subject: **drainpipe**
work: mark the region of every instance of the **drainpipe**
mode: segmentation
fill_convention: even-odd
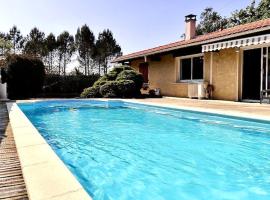
[[[147,56],[144,56],[144,61],[146,64],[147,60]]]
[[[210,78],[209,76],[210,81],[210,85],[214,84],[213,83],[213,53],[211,50],[210,57]]]
[[[234,100],[239,101],[239,63],[240,55],[239,57],[240,48],[237,48],[236,51],[236,60],[237,64],[236,69],[236,99]]]

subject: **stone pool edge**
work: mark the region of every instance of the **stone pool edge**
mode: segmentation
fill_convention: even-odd
[[[45,199],[52,200],[62,200],[66,199],[79,200],[92,200],[92,199],[78,181],[52,149],[38,131],[20,109],[17,104],[13,102],[14,103],[6,103],[16,146],[21,165],[22,171],[28,194],[30,200],[41,200]]]
[[[247,116],[247,113],[232,110],[230,111],[217,109],[209,108],[190,107],[184,106],[175,105],[171,105],[167,103],[165,103],[147,102],[138,101],[135,99],[124,99],[123,102],[139,104],[144,105],[154,106],[158,107],[175,109],[179,110],[195,112],[200,113],[216,115],[227,117],[233,117],[245,120],[257,120],[263,122],[270,122],[270,116],[256,115],[258,114],[249,113],[249,116]]]
[[[218,115],[226,117],[232,117],[239,118],[245,120],[257,120],[263,122],[270,122],[270,116],[261,115],[252,113],[240,112],[241,111],[229,110],[231,111],[226,110],[211,108],[203,108],[199,107],[187,106],[173,105],[169,103],[149,102],[137,100],[138,99],[121,99],[117,98],[113,99],[107,98],[99,98],[83,99],[71,98],[67,99],[63,98],[63,99],[56,98],[54,99],[44,99],[24,100],[18,100],[15,102],[20,103],[31,103],[43,101],[52,101],[57,100],[55,101],[70,100],[87,101],[91,100],[104,101],[120,101],[124,103],[132,103],[144,105],[155,106],[165,108],[177,109],[179,110],[196,112],[200,113]],[[174,98],[172,97],[164,97],[167,98]]]

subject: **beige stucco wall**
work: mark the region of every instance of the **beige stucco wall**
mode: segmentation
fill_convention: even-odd
[[[187,83],[176,83],[176,76],[177,78],[176,71],[175,58],[171,55],[166,55],[161,57],[161,61],[149,61],[149,80],[150,88],[160,88],[161,90],[162,95],[168,96],[187,97]],[[138,70],[139,66],[139,64],[143,62],[143,60],[136,60],[131,62],[131,66],[136,69]]]
[[[213,99],[231,100],[238,100],[239,92],[239,87],[240,68],[236,67],[240,65],[240,58],[239,53],[234,50],[236,49],[226,49],[219,52],[207,53],[204,54],[204,80],[210,83],[211,81],[214,86]],[[188,96],[188,83],[181,83],[177,82],[178,78],[179,70],[179,63],[177,62],[177,58],[175,58],[171,55],[161,56],[161,61],[148,61],[149,65],[149,80],[150,88],[160,88],[163,95],[167,96],[186,97]],[[131,66],[138,70],[140,62],[141,63],[145,61],[141,58],[140,60],[131,61]]]
[[[213,52],[212,55],[212,83],[214,87],[214,90],[213,95],[214,99],[233,100],[233,101],[238,100],[238,91],[239,79],[238,75],[239,75],[238,67],[240,64],[239,59],[240,61],[239,53],[235,51],[237,50],[230,48],[232,49],[225,49],[218,52]],[[209,67],[211,67],[210,64]],[[210,54],[212,53],[207,53]]]
[[[139,59],[131,61],[130,66],[139,72],[139,67],[140,63],[143,63],[144,61],[144,59]]]

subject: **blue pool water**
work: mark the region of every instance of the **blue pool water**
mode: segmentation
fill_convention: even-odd
[[[92,197],[96,200],[195,200],[217,200],[221,199],[236,200],[249,200],[270,199],[270,123],[211,115],[204,113],[191,112],[119,102],[112,102],[67,100],[65,101],[48,101],[19,104],[19,106],[39,131]]]

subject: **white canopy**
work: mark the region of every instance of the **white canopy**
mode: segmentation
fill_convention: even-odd
[[[204,45],[202,47],[202,52],[209,52],[223,49],[230,48],[241,47],[255,45],[270,43],[270,34],[266,34],[268,35],[263,35],[251,37],[239,39],[226,41],[222,42],[215,43]]]

